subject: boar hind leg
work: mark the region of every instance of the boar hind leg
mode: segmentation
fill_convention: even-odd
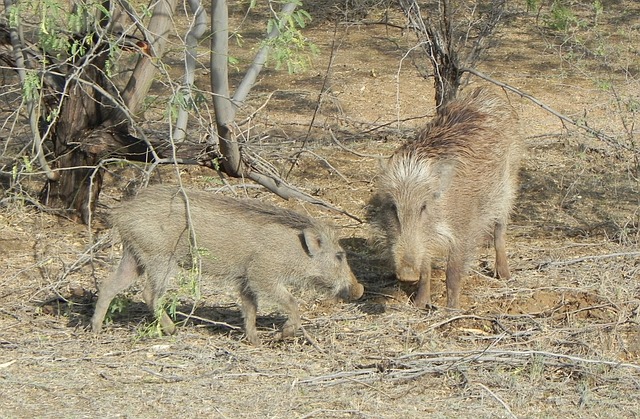
[[[160,305],[160,298],[164,295],[169,279],[173,277],[176,272],[175,268],[171,262],[167,263],[158,262],[151,264],[152,268],[148,268],[148,278],[147,283],[143,290],[142,295],[145,302],[149,308],[157,317],[163,332],[170,335],[175,333],[176,329],[175,325],[169,316]]]
[[[506,252],[506,223],[500,221],[495,224],[494,233],[494,245],[496,253],[496,258],[495,271],[497,277],[503,279],[510,279],[511,275],[509,270]]]
[[[247,339],[252,345],[256,346],[260,345],[260,339],[258,338],[256,326],[257,300],[253,291],[245,287],[240,292],[244,322],[245,332]]]
[[[414,298],[414,305],[419,308],[425,308],[426,306],[431,304],[431,260],[429,259],[425,261],[421,269],[420,278],[418,284],[418,290]]]
[[[468,261],[469,249],[465,246],[461,246],[459,247],[455,247],[450,250],[447,263],[446,274],[447,303],[447,307],[452,308],[459,308],[459,301],[461,290],[463,277],[467,274],[468,268]]]
[[[140,274],[141,270],[133,254],[125,248],[122,259],[116,270],[99,288],[99,295],[91,322],[92,331],[96,333],[100,332],[105,317],[112,300],[119,293],[133,284]]]

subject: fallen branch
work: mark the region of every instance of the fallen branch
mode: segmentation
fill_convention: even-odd
[[[280,178],[270,176],[254,171],[250,171],[247,175],[250,179],[258,183],[277,195],[286,200],[294,198],[320,206],[345,215],[363,224],[363,221],[356,216],[351,214],[348,212],[319,199],[313,197],[293,187]]]
[[[544,365],[559,368],[575,368],[584,365],[595,365],[629,369],[640,375],[640,365],[615,361],[584,358],[571,355],[534,350],[524,351],[478,350],[445,353],[414,353],[400,356],[393,359],[383,359],[371,366],[352,371],[346,371],[300,380],[298,384],[331,386],[351,383],[355,380],[364,383],[379,381],[404,382],[413,380],[428,374],[440,374],[464,364],[495,364],[501,366],[509,365],[515,367],[524,367],[535,359]]]
[[[503,406],[508,413],[511,418],[517,418],[512,412],[508,405],[505,402],[486,386],[480,383],[477,385],[487,392],[497,401]]]
[[[552,266],[566,266],[583,262],[615,258],[620,257],[636,257],[640,256],[640,252],[623,252],[619,253],[615,253],[603,255],[586,256],[568,260],[555,262],[551,261],[545,262],[538,264],[537,269],[541,270],[546,269]]]
[[[212,320],[197,316],[191,313],[189,314],[180,311],[176,311],[175,314],[185,317],[185,322],[191,319],[194,319],[212,326],[220,326],[231,329],[236,330],[241,330],[241,327],[232,325],[225,322],[214,321]]]

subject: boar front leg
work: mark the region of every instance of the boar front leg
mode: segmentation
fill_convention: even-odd
[[[143,299],[149,308],[154,314],[159,316],[158,320],[163,332],[168,335],[173,335],[176,331],[176,327],[172,320],[162,307],[160,307],[160,296],[165,293],[163,292],[159,294],[152,283],[149,282],[143,289],[142,294]]]
[[[469,254],[470,250],[466,245],[452,247],[449,252],[446,271],[447,306],[447,307],[456,309],[459,308],[459,301],[463,277],[467,274]]]
[[[258,336],[256,326],[257,300],[255,293],[246,287],[244,287],[240,293],[242,305],[242,309],[244,320],[245,333],[248,341],[255,346],[259,346],[261,342]]]
[[[172,320],[161,305],[161,299],[165,293],[169,282],[177,273],[177,266],[173,258],[166,260],[162,258],[156,258],[150,261],[147,268],[147,282],[142,292],[143,299],[151,311],[156,315],[162,330],[166,334],[171,335],[176,332],[176,327]]]
[[[422,264],[420,272],[420,278],[418,282],[418,290],[415,296],[414,301],[414,305],[418,308],[425,308],[426,306],[431,304],[431,259],[425,257]]]
[[[281,285],[279,289],[274,292],[274,296],[277,298],[277,302],[289,315],[288,319],[283,326],[281,334],[281,338],[291,337],[294,336],[297,331],[301,329],[302,325],[301,318],[296,299]]]

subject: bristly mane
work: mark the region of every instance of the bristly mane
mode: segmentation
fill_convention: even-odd
[[[397,154],[410,155],[414,154],[422,158],[461,158],[472,157],[476,152],[476,144],[470,141],[488,135],[494,135],[505,127],[505,121],[513,117],[513,111],[507,106],[500,99],[483,88],[478,88],[467,95],[453,100],[443,106],[438,115],[417,134],[415,139],[406,143],[397,150]]]

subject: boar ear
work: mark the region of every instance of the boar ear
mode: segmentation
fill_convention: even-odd
[[[436,188],[434,192],[435,198],[439,198],[449,187],[454,176],[455,171],[456,167],[456,161],[447,159],[445,160],[440,160],[436,162],[434,168],[434,172],[436,176],[437,181]]]
[[[310,256],[314,256],[318,254],[321,250],[322,246],[322,239],[318,233],[318,232],[311,228],[307,228],[302,231],[303,244],[307,252]]]

